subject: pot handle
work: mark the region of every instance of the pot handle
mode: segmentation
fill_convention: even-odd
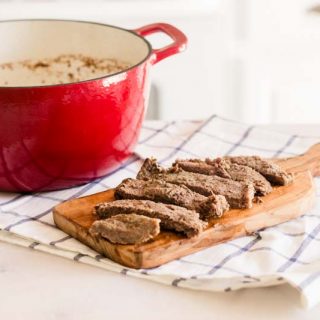
[[[158,32],[162,32],[169,36],[173,41],[172,43],[162,48],[158,49],[153,49],[153,54],[151,60],[151,64],[155,64],[163,59],[175,54],[182,52],[186,49],[187,42],[187,38],[183,32],[171,25],[166,23],[155,23],[153,24],[147,25],[137,29],[133,30],[132,31],[143,37],[147,35],[152,34]]]

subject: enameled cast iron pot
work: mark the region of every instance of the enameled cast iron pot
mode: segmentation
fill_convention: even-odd
[[[106,174],[115,168],[131,154],[136,143],[144,116],[149,90],[149,70],[152,65],[169,56],[184,50],[187,40],[184,34],[173,26],[162,23],[153,24],[134,30],[126,30],[113,26],[88,22],[55,20],[21,20],[0,22],[0,63],[58,56],[62,54],[81,54],[100,58],[112,58],[131,63],[132,67],[116,74],[70,84],[20,87],[0,87],[0,189],[8,191],[35,191],[60,189],[82,184]],[[163,32],[172,38],[172,44],[155,51],[144,37],[155,32]]]

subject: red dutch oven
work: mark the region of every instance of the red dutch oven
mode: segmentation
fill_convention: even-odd
[[[38,86],[0,87],[0,190],[25,192],[61,189],[85,183],[105,175],[123,162],[132,152],[137,141],[144,116],[149,92],[149,70],[152,65],[171,55],[181,52],[186,47],[187,39],[183,33],[171,25],[161,23],[151,24],[135,30],[128,30],[108,25],[88,22],[55,20],[20,20],[0,22],[0,63],[58,56],[64,54],[81,54],[94,57],[113,58],[130,63],[131,67],[120,72],[100,78],[65,84]],[[163,48],[154,50],[144,37],[155,32],[163,32],[173,39],[173,43]]]

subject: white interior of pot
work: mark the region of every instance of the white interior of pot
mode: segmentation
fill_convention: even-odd
[[[93,23],[66,21],[34,20],[36,21],[16,21],[0,22],[0,37],[1,41],[0,52],[0,65],[6,63],[13,63],[18,61],[31,60],[52,59],[62,55],[81,55],[97,59],[115,59],[126,64],[127,68],[138,64],[148,56],[150,48],[143,39],[131,32],[113,27]],[[43,85],[43,83],[39,83],[39,77],[33,74],[30,70],[26,72],[17,67],[10,70],[8,68],[4,70],[0,68],[0,86],[28,86]],[[90,74],[79,80],[82,81],[96,78],[102,76],[101,72],[100,74]],[[46,81],[45,85],[50,85],[58,83],[56,79],[52,75],[52,79],[48,79],[48,74],[46,74]]]

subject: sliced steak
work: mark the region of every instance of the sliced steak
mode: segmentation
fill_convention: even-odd
[[[173,164],[173,167],[177,167],[182,169],[185,171],[203,174],[208,175],[213,175],[219,176],[225,178],[231,179],[230,175],[223,166],[220,166],[216,164],[211,164],[199,159],[193,159],[181,160],[177,159]]]
[[[192,237],[201,233],[203,229],[207,224],[199,219],[199,214],[196,212],[178,206],[153,202],[148,200],[117,200],[115,201],[102,203],[95,206],[95,214],[101,219],[109,218],[115,215],[122,214],[136,214],[146,216],[152,218],[156,218],[161,220],[161,227],[166,229],[184,233],[188,237]]]
[[[146,180],[152,178],[153,176],[155,177],[160,173],[166,173],[168,170],[165,169],[160,166],[155,158],[146,158],[137,175],[137,179]]]
[[[160,219],[146,217],[141,215],[131,214],[130,215],[124,214],[119,214],[104,220],[99,220],[94,222],[89,231],[92,235],[96,236],[98,235],[108,240],[113,243],[122,244],[136,244],[145,242],[152,239],[160,233]]]
[[[269,181],[273,184],[278,185],[287,185],[293,181],[293,177],[292,174],[286,172],[279,166],[270,160],[266,160],[261,158],[257,156],[237,156],[235,157],[227,157],[227,159],[233,163],[240,165],[245,165],[255,170],[261,174]]]
[[[241,181],[247,183],[252,183],[258,195],[266,195],[272,191],[272,187],[269,181],[262,175],[258,172],[251,168],[247,166],[235,164],[225,159],[218,158],[212,160],[207,158],[205,161],[197,159],[185,160],[177,160],[173,165],[179,167],[186,171],[199,173],[209,175],[216,175],[222,177],[231,179],[237,181]]]
[[[148,200],[181,206],[187,209],[194,210],[200,213],[200,218],[206,220],[211,217],[221,217],[225,211],[229,209],[229,206],[224,196],[218,195],[212,195],[207,197],[193,191],[183,185],[180,186],[160,180],[146,180],[126,179],[115,189],[115,195],[116,199],[133,199]]]
[[[235,181],[217,176],[210,176],[202,174],[185,171],[178,167],[174,167],[168,170],[159,167],[155,159],[147,158],[137,176],[140,179],[146,180],[151,179],[156,179],[179,185],[183,185],[196,192],[208,197],[213,194],[224,195],[231,208],[251,208],[255,192],[253,184]]]

